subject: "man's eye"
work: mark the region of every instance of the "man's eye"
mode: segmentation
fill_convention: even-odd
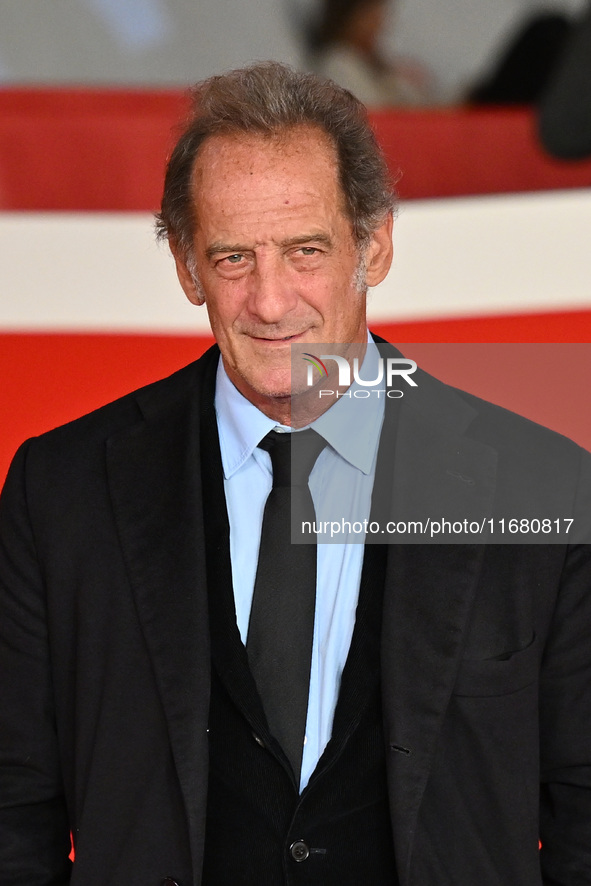
[[[301,247],[301,250],[304,255],[309,256],[316,254],[318,252],[317,248],[307,246],[309,247]]]
[[[225,260],[233,264],[239,263],[242,259],[243,258],[242,254],[240,254],[236,253],[229,256],[227,256]]]

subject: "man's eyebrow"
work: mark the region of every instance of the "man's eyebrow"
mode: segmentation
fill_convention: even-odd
[[[249,250],[244,245],[232,244],[227,244],[220,242],[215,242],[208,247],[205,252],[207,258],[211,258],[215,255],[222,253],[232,254],[237,253],[243,253]]]
[[[295,236],[281,241],[281,246],[286,247],[306,244],[307,243],[319,243],[329,247],[333,247],[333,241],[329,235],[321,233],[313,233],[311,234]]]
[[[318,243],[326,246],[332,248],[333,244],[333,240],[328,234],[320,233],[312,233],[299,235],[281,240],[279,244],[282,248],[312,243]],[[221,242],[213,242],[206,250],[205,254],[208,259],[220,254],[241,254],[250,251],[251,247],[248,247],[242,244],[229,244]]]

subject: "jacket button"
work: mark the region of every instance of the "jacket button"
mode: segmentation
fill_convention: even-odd
[[[300,840],[291,844],[290,849],[290,853],[293,859],[297,862],[303,862],[308,858],[310,853],[307,844]]]
[[[162,886],[180,886],[180,885],[175,879],[170,877],[167,877],[162,880],[161,885]]]
[[[265,743],[260,736],[258,736],[254,731],[252,734],[255,741],[260,747],[264,748],[266,747]]]

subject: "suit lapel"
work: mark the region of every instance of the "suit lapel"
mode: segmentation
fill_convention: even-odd
[[[194,871],[201,870],[207,783],[207,731],[210,677],[210,666],[203,522],[200,481],[198,420],[203,366],[217,362],[217,352],[209,352],[192,372],[185,370],[182,386],[169,380],[154,394],[153,389],[138,393],[138,402],[144,418],[138,424],[110,438],[107,444],[107,466],[113,507],[127,569],[167,721],[172,750],[187,811]]]
[[[438,736],[458,669],[471,607],[484,553],[484,544],[393,544],[389,546],[382,631],[383,710],[393,830],[401,884],[408,884],[414,831]],[[452,514],[457,519],[491,512],[495,489],[496,451],[463,435],[477,413],[450,389],[421,373],[416,397],[410,396],[401,404],[396,445],[392,503],[394,520],[430,516],[435,520]]]
[[[217,673],[234,703],[246,718],[259,736],[263,737],[268,747],[279,747],[270,734],[256,685],[249,668],[247,654],[237,626],[230,552],[230,529],[226,504],[223,476],[223,469],[218,436],[214,402],[215,379],[211,378],[211,384],[207,384],[201,406],[200,448],[204,510],[207,515],[205,523],[205,534],[207,557],[208,593],[212,660]],[[283,762],[287,763],[285,756],[281,754]]]

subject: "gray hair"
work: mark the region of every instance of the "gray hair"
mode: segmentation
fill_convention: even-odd
[[[297,126],[316,126],[328,136],[336,151],[339,179],[345,202],[345,209],[351,221],[358,245],[362,247],[395,206],[395,191],[383,155],[368,121],[365,107],[348,91],[330,81],[312,74],[299,72],[277,62],[265,62],[212,77],[196,85],[192,90],[193,106],[188,122],[171,155],[166,174],[161,209],[156,216],[156,232],[159,239],[168,239],[185,259],[191,256],[195,218],[191,189],[193,168],[201,146],[210,136],[239,133],[277,136]]]

